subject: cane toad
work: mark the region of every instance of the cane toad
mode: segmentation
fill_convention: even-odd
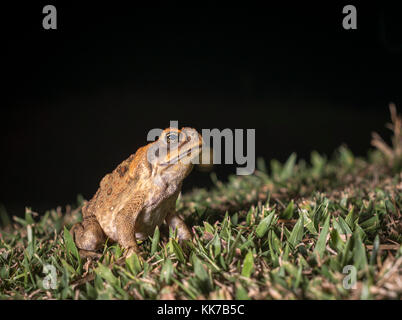
[[[74,225],[71,231],[77,246],[82,251],[96,251],[103,247],[107,237],[126,249],[126,256],[138,251],[136,239],[144,239],[153,234],[155,227],[160,225],[165,221],[170,228],[177,229],[178,240],[188,240],[192,237],[189,229],[181,218],[177,215],[175,209],[176,203],[184,178],[191,172],[193,165],[190,161],[200,154],[202,143],[202,137],[195,129],[189,128],[169,128],[164,130],[156,141],[138,149],[135,153],[125,160],[101,180],[100,185],[95,195],[82,209],[83,221]]]

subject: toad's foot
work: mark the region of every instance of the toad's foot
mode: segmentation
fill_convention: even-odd
[[[82,259],[90,258],[91,259],[100,259],[102,256],[102,254],[94,251],[90,251],[82,249],[79,249],[79,254]]]
[[[177,230],[177,234],[180,243],[184,242],[186,240],[191,240],[191,233],[189,229],[183,220],[174,212],[171,213],[166,216],[166,222],[169,227],[173,230]]]

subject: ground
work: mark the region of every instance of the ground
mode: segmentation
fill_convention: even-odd
[[[377,135],[373,134],[373,149],[363,158],[355,157],[346,146],[341,146],[329,159],[313,151],[309,161],[299,160],[293,153],[284,165],[273,159],[268,169],[263,159],[258,159],[258,168],[251,176],[231,176],[226,184],[211,176],[215,186],[210,190],[197,189],[180,197],[177,203],[178,210],[192,228],[195,239],[183,250],[177,243],[174,234],[156,230],[154,236],[140,244],[141,255],[132,255],[127,261],[122,256],[122,249],[117,245],[105,245],[101,259],[86,260],[80,257],[69,232],[73,224],[80,219],[80,210],[84,200],[79,196],[76,205],[49,211],[41,216],[27,208],[24,220],[14,216],[11,222],[4,209],[0,210],[3,225],[0,229],[0,299],[402,299],[402,294],[402,145],[401,120],[391,107],[394,133],[390,147]]]

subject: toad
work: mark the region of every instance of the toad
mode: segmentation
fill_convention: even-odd
[[[142,240],[153,234],[156,226],[160,226],[164,221],[171,228],[177,231],[178,241],[191,240],[191,234],[185,223],[176,213],[176,201],[181,190],[183,180],[187,177],[193,167],[192,160],[200,154],[202,143],[202,136],[194,129],[186,127],[180,130],[176,128],[169,128],[164,130],[156,141],[138,149],[135,153],[125,160],[101,180],[99,188],[91,200],[85,204],[82,210],[83,221],[74,225],[71,231],[80,253],[85,256],[85,252],[94,252],[102,248],[107,238],[118,243],[125,249],[126,257],[138,251],[137,239]]]

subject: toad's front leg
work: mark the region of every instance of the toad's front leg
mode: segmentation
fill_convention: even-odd
[[[125,254],[127,257],[134,253],[140,252],[136,241],[135,230],[135,224],[139,211],[129,206],[124,208],[119,212],[117,213],[116,222],[116,227],[118,242],[123,248],[127,249]]]

